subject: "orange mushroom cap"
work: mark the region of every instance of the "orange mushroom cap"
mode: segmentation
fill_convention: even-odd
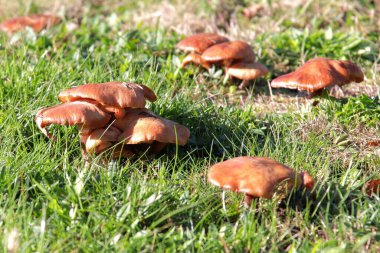
[[[261,157],[238,157],[213,165],[210,169],[208,175],[209,182],[222,188],[238,192],[243,192],[252,197],[272,198],[276,188],[282,182],[286,182],[286,189],[290,189],[295,186],[299,186],[304,185],[304,178],[306,178],[308,182],[307,186],[310,190],[314,185],[314,181],[309,174],[305,172],[298,174],[290,168],[272,159]]]
[[[79,101],[71,102],[65,103],[50,107],[41,109],[36,113],[35,121],[40,130],[44,133],[47,137],[52,138],[51,134],[47,132],[46,127],[52,124],[67,125],[76,125],[86,129],[92,129],[104,127],[108,123],[111,118],[111,116],[98,108],[98,107],[90,103]]]
[[[198,65],[200,65],[205,68],[208,69],[210,68],[210,64],[206,62],[203,61],[200,54],[192,52],[184,58],[181,64],[182,69],[183,68],[189,64],[192,63]]]
[[[131,144],[152,143],[155,141],[163,143],[178,143],[178,145],[185,145],[189,139],[190,133],[189,129],[182,125],[170,120],[165,119],[156,115],[147,109],[130,109],[122,119],[116,119],[113,125],[123,131],[118,140],[127,144]]]
[[[131,108],[144,108],[146,103],[146,99],[152,102],[154,102],[157,98],[153,91],[146,86],[133,83],[119,82],[106,82],[108,83],[92,84],[87,84],[61,91],[58,97],[60,101],[64,102],[75,101],[85,101],[89,102],[92,100],[94,104],[99,103],[108,111],[117,111],[117,109],[130,107]]]
[[[227,68],[227,74],[236,78],[243,80],[250,80],[258,78],[258,77],[266,75],[268,73],[268,69],[262,64],[258,62],[240,62],[233,64]]]
[[[187,37],[178,43],[178,44],[175,46],[181,50],[189,52],[201,53],[211,46],[220,43],[224,42],[229,41],[228,38],[212,33],[199,33],[201,34],[197,34]]]
[[[201,56],[204,61],[212,63],[223,62],[225,66],[230,66],[234,62],[240,61],[243,62],[255,62],[255,55],[251,47],[246,42],[242,41],[232,41],[230,42],[226,42],[214,45],[210,47],[203,52]]]
[[[44,14],[32,14],[34,15],[18,17],[7,20],[6,20],[0,24],[0,30],[1,30],[9,34],[13,33],[26,28],[27,27],[31,27],[35,32],[39,32],[40,31],[46,27],[49,27],[56,24],[60,22],[60,20],[57,16]]]
[[[87,152],[89,153],[94,152],[92,153],[98,154],[102,152],[109,147],[112,146],[113,143],[117,142],[118,138],[121,133],[121,131],[117,128],[112,126],[108,126],[110,127],[96,129],[91,132],[86,140],[85,147]]]
[[[363,73],[359,67],[350,61],[335,60],[324,58],[316,58],[308,61],[295,71],[278,77],[271,82],[271,86],[275,88],[285,88],[303,90],[310,92],[314,92],[332,85],[337,85],[341,86],[353,82],[361,82],[365,79]]]

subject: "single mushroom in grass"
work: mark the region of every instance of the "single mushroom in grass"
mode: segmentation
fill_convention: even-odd
[[[123,119],[116,119],[113,125],[122,131],[121,135],[119,136],[118,141],[131,149],[144,149],[149,148],[149,151],[155,154],[160,152],[167,144],[177,144],[182,146],[187,143],[190,135],[189,129],[182,125],[170,120],[165,119],[156,115],[147,109],[129,109]]]
[[[222,43],[228,41],[228,38],[219,35],[214,33],[200,33],[187,37],[178,43],[176,47],[181,50],[189,53],[182,62],[181,67],[184,67],[189,64],[192,63],[203,66],[208,69],[210,66],[202,62],[201,58],[201,54],[208,48],[216,44]]]
[[[325,58],[316,58],[308,61],[295,71],[276,78],[271,82],[271,87],[276,88],[282,88],[295,89],[308,92],[310,97],[317,95],[322,91],[322,89],[334,86],[340,89],[339,87],[352,82],[360,83],[365,79],[362,71],[359,66],[356,65],[350,61],[336,60]]]
[[[242,62],[255,62],[255,55],[251,47],[246,42],[242,41],[232,41],[230,42],[226,42],[214,45],[210,47],[203,52],[201,56],[202,61],[210,65],[220,65],[226,67],[230,67],[233,63]]]
[[[301,172],[297,174],[294,170],[272,159],[261,157],[249,157],[239,157],[215,164],[210,169],[208,175],[209,182],[223,189],[223,207],[225,210],[224,197],[224,190],[228,189],[233,191],[245,193],[245,205],[250,206],[252,198],[272,198],[275,192],[281,188],[286,192],[294,187],[304,187],[310,190],[314,187],[314,181],[308,172]]]
[[[238,86],[241,90],[249,84],[249,80],[252,80],[268,74],[268,69],[262,64],[258,62],[238,62],[226,68],[226,72],[227,76],[231,76],[244,81]]]
[[[45,14],[32,14],[34,15],[18,17],[7,20],[6,20],[0,24],[0,31],[2,31],[10,35],[15,32],[19,31],[26,28],[27,27],[31,27],[35,32],[39,32],[43,29],[47,27],[49,27],[59,23],[61,21],[57,16]]]
[[[38,111],[35,117],[35,121],[38,127],[48,138],[52,138],[52,135],[47,131],[46,127],[53,124],[64,125],[75,125],[79,127],[82,132],[86,133],[93,129],[104,127],[111,120],[111,115],[101,110],[95,105],[87,102],[81,101],[75,101],[61,104],[54,106],[41,109]]]
[[[61,91],[58,97],[61,102],[78,101],[86,101],[96,105],[103,110],[114,114],[116,118],[121,118],[124,116],[126,108],[144,108],[147,100],[154,102],[157,98],[154,92],[146,86],[133,83],[121,82],[106,82],[108,83],[92,84],[87,84]]]

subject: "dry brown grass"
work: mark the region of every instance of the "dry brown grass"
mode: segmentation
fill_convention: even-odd
[[[315,118],[305,122],[300,125],[297,132],[303,141],[307,141],[314,136],[322,136],[329,144],[327,152],[330,154],[331,161],[340,161],[347,166],[355,160],[357,161],[364,160],[365,157],[372,156],[380,156],[380,139],[379,130],[375,128],[367,128],[363,126],[359,126],[348,129],[337,122],[331,122],[324,116],[320,115]]]

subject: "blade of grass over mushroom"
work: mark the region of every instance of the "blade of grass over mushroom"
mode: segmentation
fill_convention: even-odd
[[[259,11],[248,20],[241,11],[248,6],[248,1],[134,1],[65,1],[65,8],[60,8],[62,1],[33,0],[25,2],[0,0],[0,21],[17,16],[49,12],[64,15],[62,23],[36,34],[29,28],[10,37],[0,34],[0,214],[0,239],[4,252],[76,252],[159,252],[190,251],[204,252],[289,251],[346,251],[379,252],[380,203],[376,194],[369,198],[363,189],[370,180],[379,178],[380,151],[378,146],[369,144],[379,142],[379,14],[373,1],[269,1],[261,1]],[[96,156],[86,171],[75,127],[48,127],[57,140],[53,143],[41,134],[33,120],[38,109],[59,103],[57,96],[60,91],[86,83],[103,83],[121,81],[144,84],[156,93],[157,101],[146,105],[154,114],[188,127],[191,134],[187,146],[172,145],[152,160],[142,156],[104,162],[105,155]],[[239,156],[253,156],[270,157],[298,171],[309,171],[318,182],[311,193],[301,191],[291,192],[283,201],[261,199],[249,211],[241,207],[244,196],[226,191],[226,213],[222,207],[220,189],[207,183],[207,169],[215,164]],[[252,45],[258,61],[267,67],[270,74],[253,82],[247,90],[241,91],[225,86],[218,72],[208,73],[192,67],[176,72],[181,55],[174,48],[183,36],[201,32],[215,32],[232,40],[243,40]],[[291,91],[273,89],[273,97],[268,92],[267,81],[294,70],[313,57],[325,57],[355,62],[362,68],[365,78],[361,84],[345,88],[352,94],[341,100],[323,96],[310,102]]]

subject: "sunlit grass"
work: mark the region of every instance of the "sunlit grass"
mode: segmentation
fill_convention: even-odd
[[[39,35],[27,32],[15,36],[11,45],[4,36],[0,41],[0,187],[0,237],[3,251],[7,251],[11,242],[21,252],[68,252],[76,250],[80,252],[120,252],[193,251],[204,252],[283,251],[298,250],[304,252],[332,250],[337,252],[356,251],[379,252],[380,202],[378,197],[369,199],[361,189],[370,178],[379,176],[380,156],[379,147],[365,147],[365,142],[378,137],[380,124],[379,97],[362,96],[339,100],[324,96],[314,108],[309,100],[303,109],[276,112],[277,108],[258,110],[257,93],[264,98],[263,109],[271,99],[265,78],[255,82],[255,88],[245,92],[228,92],[230,83],[223,86],[221,77],[205,76],[202,71],[195,68],[180,71],[176,64],[181,54],[173,49],[180,36],[164,27],[122,27],[122,21],[115,27],[111,27],[103,15],[85,16],[78,28],[70,33],[66,28],[66,22]],[[47,140],[38,130],[33,120],[38,108],[58,103],[57,95],[62,89],[86,83],[111,81],[126,80],[145,84],[155,90],[159,100],[148,106],[156,113],[187,126],[191,132],[189,144],[184,147],[168,147],[161,156],[149,159],[143,157],[127,161],[104,162],[104,157],[96,158],[88,169],[80,155],[77,131],[74,127],[53,127],[52,132],[59,139],[55,142]],[[312,29],[292,28],[283,33],[263,33],[250,42],[258,53],[260,60],[268,66],[274,76],[295,68],[305,60],[318,55],[355,61],[362,66],[366,75],[366,84],[378,85],[378,71],[373,67],[379,64],[377,37],[355,32],[332,31],[316,27]],[[242,207],[242,195],[227,192],[227,214],[222,210],[221,191],[207,182],[207,171],[211,164],[240,155],[265,156],[275,159],[299,171],[308,170],[318,182],[313,193],[295,192],[280,202],[273,200],[259,200],[248,211]],[[282,92],[291,97],[297,96],[292,92],[275,91],[277,95]],[[99,14],[103,7],[96,7],[90,11]],[[299,108],[298,102],[291,100],[295,108]]]

